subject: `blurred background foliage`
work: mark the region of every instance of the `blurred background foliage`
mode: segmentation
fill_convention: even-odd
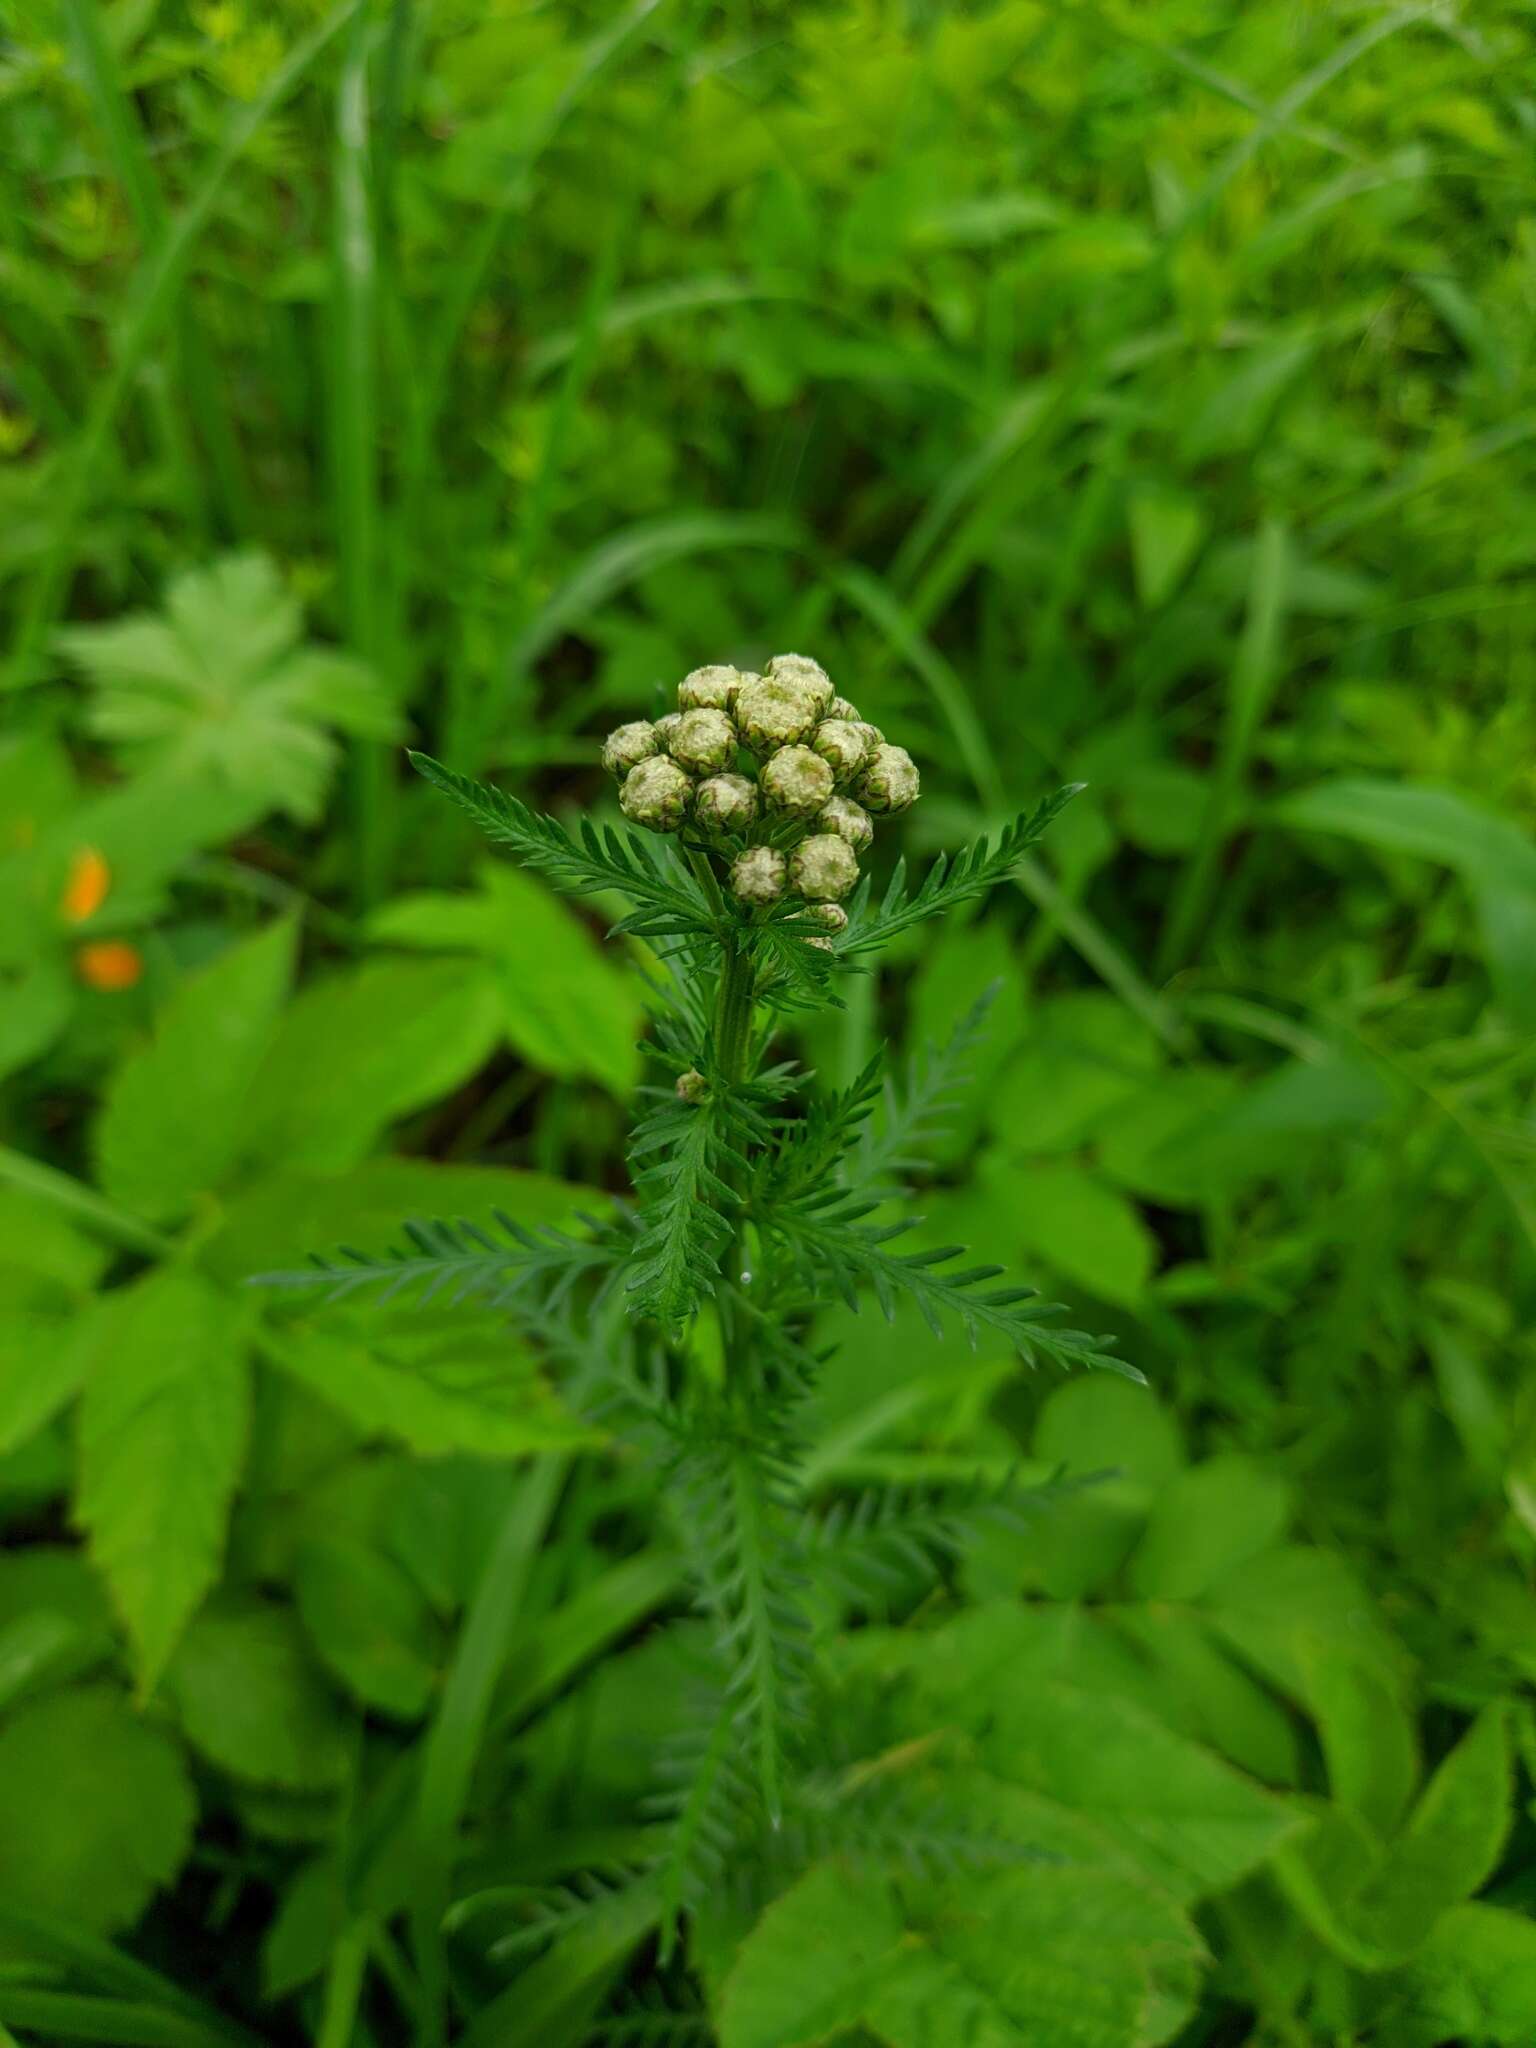
[[[605,1923],[507,1960],[471,1913],[444,1954],[429,1925],[448,1897],[639,1854],[648,1751],[680,1687],[675,1569],[638,1480],[560,1400],[558,1364],[426,1312],[305,1321],[239,1283],[313,1245],[383,1241],[411,1213],[562,1219],[621,1178],[644,989],[599,928],[481,852],[399,765],[405,738],[562,813],[608,805],[595,743],[700,662],[813,651],[868,712],[920,736],[926,800],[904,827],[909,857],[955,843],[1067,778],[1089,783],[1014,890],[863,982],[802,1050],[839,1080],[884,1036],[916,1057],[995,991],[926,1212],[1115,1329],[1153,1387],[1067,1386],[852,1324],[819,1399],[815,1484],[826,1494],[1012,1469],[1120,1470],[1032,1535],[980,1544],[937,1598],[956,1660],[1080,1688],[1077,1710],[1174,1791],[1152,1818],[1043,1721],[1046,1778],[1112,1835],[1184,1933],[1019,1894],[1005,1943],[1126,1978],[1124,2007],[1030,2022],[1035,2043],[1434,2043],[1536,2039],[1531,1684],[1536,1677],[1536,1175],[1536,782],[1536,97],[1529,7],[1033,0],[546,4],[14,0],[0,43],[0,597],[6,617],[0,723],[0,1822],[0,2020],[39,2038],[321,2037],[431,2040],[434,1969],[484,2041],[910,2039],[920,1998],[830,2004],[815,2022],[775,2004],[804,1940],[846,1910],[848,1945],[881,1939],[883,1897],[809,1878],[745,1934],[703,1940],[694,1975]],[[1240,1774],[1313,1823],[1279,1834],[1230,1801]],[[1208,1845],[1180,1875],[1144,1855],[1156,1831]],[[973,2039],[942,2005],[922,2041]],[[849,1657],[911,1654],[855,1628]]]

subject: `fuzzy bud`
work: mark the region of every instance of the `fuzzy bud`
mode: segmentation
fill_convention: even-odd
[[[687,812],[693,789],[691,778],[672,761],[661,755],[641,762],[629,772],[620,790],[620,806],[631,821],[658,832],[669,833],[679,829]]]
[[[835,951],[831,938],[821,935],[816,935],[807,939],[805,943],[809,946],[824,952],[831,953]]]
[[[653,728],[657,738],[658,748],[662,751],[670,751],[671,741],[681,724],[682,714],[672,711],[655,720]]]
[[[609,734],[603,745],[601,757],[603,767],[621,781],[635,767],[658,752],[661,744],[655,727],[645,720],[622,725]]]
[[[743,679],[741,673],[733,667],[725,665],[712,665],[694,669],[678,686],[678,703],[681,710],[709,709],[730,712]]]
[[[863,720],[856,706],[845,697],[838,695],[833,700],[826,715],[830,718],[856,724],[862,724]]]
[[[677,1098],[684,1103],[692,1105],[702,1100],[708,1089],[707,1077],[696,1069],[688,1069],[678,1077],[675,1087]]]
[[[818,723],[819,707],[815,695],[795,683],[764,676],[745,680],[736,698],[735,716],[742,739],[749,748],[761,755],[804,740]]]
[[[859,720],[858,724],[866,740],[867,746],[870,752],[887,744],[882,729],[866,720]]]
[[[813,818],[820,812],[833,793],[833,775],[828,763],[806,745],[783,747],[771,756],[762,769],[760,780],[763,796],[770,808],[793,817]]]
[[[790,874],[793,887],[810,902],[836,901],[850,893],[858,878],[858,859],[846,841],[834,832],[810,835],[796,850],[791,861]]]
[[[725,712],[717,709],[703,708],[684,712],[668,743],[668,750],[678,764],[693,773],[708,775],[726,770],[735,759],[738,743],[735,726]]]
[[[818,815],[818,822],[824,830],[841,836],[856,853],[866,850],[872,842],[874,835],[873,820],[862,806],[848,797],[836,795],[826,804]]]
[[[758,787],[746,777],[735,773],[726,773],[709,777],[698,785],[695,797],[695,817],[704,828],[728,832],[747,830],[756,820],[759,810]]]
[[[896,746],[880,745],[875,748],[865,767],[855,792],[867,808],[875,812],[892,814],[904,811],[917,801],[920,791],[920,778],[915,764],[905,749]]]
[[[840,788],[849,785],[862,769],[871,749],[861,724],[833,718],[822,721],[815,729],[810,744],[832,769],[835,784]]]
[[[802,690],[814,699],[818,719],[829,715],[835,694],[831,681],[820,664],[809,658],[794,654],[783,654],[771,657],[765,672],[767,679]]]
[[[768,905],[776,901],[784,894],[786,865],[783,855],[770,846],[756,846],[746,850],[733,863],[730,880],[733,893],[744,903]]]
[[[828,901],[821,901],[806,905],[806,913],[809,918],[820,925],[828,932],[834,934],[840,933],[847,928],[849,921],[848,914],[839,903]]]

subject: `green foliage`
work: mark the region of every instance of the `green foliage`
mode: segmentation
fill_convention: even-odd
[[[1529,1125],[1536,670],[1530,636],[1529,16],[1518,9],[970,5],[689,8],[158,7],[65,0],[10,10],[0,64],[6,343],[0,494],[0,2029],[21,2041],[509,2047],[1030,2041],[1044,2048],[1527,2048],[1536,2034],[1532,1761],[1536,1212]],[[697,857],[619,826],[595,743],[701,660],[754,666],[804,647],[923,768],[923,802],[883,828],[833,951],[794,904],[736,925]],[[910,1249],[963,1243],[1042,1290],[976,1311],[1002,1275],[959,1288]],[[721,937],[753,971],[751,1030],[717,1030]],[[431,759],[451,809],[392,750],[405,737]]]

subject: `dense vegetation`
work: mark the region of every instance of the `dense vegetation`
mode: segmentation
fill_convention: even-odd
[[[1536,517],[1536,37],[1527,8],[1031,1],[415,6],[408,0],[17,0],[0,32],[0,606],[0,2027],[26,2042],[620,2044],[1427,2048],[1536,2039],[1536,1379],[1526,1322],[1536,1294],[1533,521]],[[615,1349],[508,1326],[506,1299],[308,1298],[247,1283],[335,1247],[453,1249],[426,1219],[507,1219],[500,1246],[576,1239],[628,1193],[654,933],[602,941],[620,898],[563,901],[408,771],[408,744],[570,822],[618,816],[597,747],[695,667],[801,648],[923,761],[924,796],[869,856],[878,876],[989,834],[1069,780],[1088,784],[998,893],[897,938],[874,973],[832,972],[843,1007],[783,1016],[782,1051],[846,1091],[888,1042],[891,1088],[860,1129],[927,1236],[1021,1270],[1147,1377],[1026,1366],[986,1329],[973,1349],[820,1292],[795,1418],[809,1651],[797,1681],[798,1796],[755,1832],[753,1721],[701,1717],[710,1645],[654,1468],[592,1391]],[[708,1305],[668,1341],[678,1383],[719,1384],[718,1316]]]

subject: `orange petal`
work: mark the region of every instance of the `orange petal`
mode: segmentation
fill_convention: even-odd
[[[66,921],[76,923],[84,921],[94,915],[104,901],[110,888],[111,874],[105,858],[95,848],[83,847],[74,854],[60,905],[61,912]]]
[[[80,978],[89,986],[100,991],[120,991],[133,987],[141,977],[143,969],[142,956],[134,946],[125,941],[105,940],[83,944],[75,953],[75,965]]]

